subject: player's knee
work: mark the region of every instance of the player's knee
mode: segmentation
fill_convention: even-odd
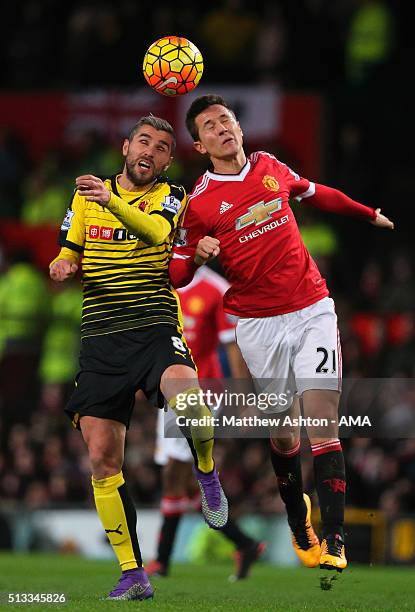
[[[303,393],[303,404],[304,416],[313,418],[326,417],[336,418],[338,413],[338,409],[340,397],[340,393],[332,390],[308,390]]]
[[[298,432],[292,432],[290,433],[284,432],[284,437],[277,437],[271,436],[271,444],[276,448],[284,451],[288,451],[296,447],[300,439]]]
[[[98,479],[106,478],[114,475],[120,472],[122,468],[123,458],[116,450],[105,445],[93,443],[89,445],[88,450],[92,473],[95,478]]]
[[[329,390],[312,390],[304,392],[303,397],[303,402],[304,416],[306,419],[306,427],[308,438],[312,444],[338,438],[338,407],[340,394],[338,392]]]
[[[210,414],[210,413],[204,402],[203,391],[198,387],[188,389],[178,393],[169,403],[170,405],[177,415],[182,415],[189,419],[198,418]]]

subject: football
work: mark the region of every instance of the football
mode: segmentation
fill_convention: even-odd
[[[191,42],[185,38],[176,36],[166,36],[152,43],[145,54],[143,64],[143,71],[146,81],[156,92],[168,96],[183,95],[193,90],[198,84],[202,76],[204,64],[202,55],[197,47]]]

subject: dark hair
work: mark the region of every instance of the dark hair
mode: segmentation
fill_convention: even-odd
[[[173,128],[169,122],[164,119],[151,115],[141,117],[131,130],[127,139],[131,142],[134,137],[143,125],[148,125],[159,131],[164,131],[168,133],[172,136],[172,143],[171,154],[173,154],[175,150],[176,144],[176,139],[175,134]]]
[[[233,115],[235,118],[235,114],[226,101],[220,95],[212,94],[207,94],[199,97],[194,100],[188,110],[186,116],[186,126],[194,141],[199,140],[199,135],[195,120],[197,116],[212,105],[220,105],[228,109]]]

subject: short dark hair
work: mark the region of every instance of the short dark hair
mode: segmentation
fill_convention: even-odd
[[[134,137],[143,125],[148,125],[159,131],[164,131],[168,133],[172,136],[172,145],[171,154],[173,154],[175,150],[176,146],[176,139],[174,130],[170,123],[164,119],[155,116],[151,115],[141,117],[133,127],[129,133],[128,140],[131,142]]]
[[[235,118],[235,114],[233,110],[224,99],[220,95],[212,94],[207,94],[199,97],[194,100],[188,110],[186,116],[186,126],[194,141],[199,140],[199,135],[195,120],[197,116],[212,105],[221,105],[228,109],[233,115]]]

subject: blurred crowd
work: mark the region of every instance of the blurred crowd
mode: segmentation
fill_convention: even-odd
[[[133,0],[120,0],[116,3],[103,0],[72,0],[58,6],[53,0],[29,0],[21,6],[10,0],[4,0],[2,7],[5,23],[13,23],[13,27],[6,30],[1,40],[2,80],[7,88],[94,87],[132,85],[133,75],[138,75],[140,62],[147,47],[156,39],[167,34],[178,34],[198,43],[208,61],[206,65],[207,77],[212,82],[244,82],[248,76],[251,80],[278,79],[284,87],[327,87],[333,80],[340,84],[344,78],[357,86],[368,79],[376,79],[383,70],[404,72],[405,66],[393,65],[397,55],[411,43],[403,35],[409,32],[410,24],[405,21],[406,3],[402,0],[301,0],[294,3],[289,0],[260,0],[254,4],[241,0],[224,0],[209,4],[198,4],[177,0],[173,3],[162,1],[151,7]]]
[[[400,140],[407,129],[410,101],[395,92],[410,69],[406,49],[408,41],[404,2],[372,0],[317,0],[258,2],[254,11],[250,3],[232,0],[206,5],[158,2],[148,19],[148,7],[130,0],[113,3],[89,1],[67,2],[58,6],[51,0],[28,1],[22,5],[6,0],[1,10],[7,27],[1,41],[2,89],[72,88],[133,86],[131,74],[139,80],[140,60],[151,41],[167,33],[179,33],[199,43],[206,57],[206,82],[276,82],[284,88],[311,89],[325,96],[327,108],[327,135],[324,180],[363,202],[384,208],[399,228],[393,237],[358,222],[324,215],[294,207],[306,245],[322,271],[335,298],[342,340],[344,375],[356,379],[367,377],[413,378],[415,373],[415,286],[413,248],[407,203],[412,195],[407,139]],[[79,279],[63,287],[52,284],[27,250],[10,252],[0,247],[0,498],[12,507],[18,501],[30,508],[92,503],[88,461],[81,435],[73,429],[61,410],[70,392],[77,367],[81,297]],[[62,219],[72,192],[74,177],[83,172],[108,175],[120,168],[120,153],[92,130],[36,161],[29,157],[24,140],[5,127],[0,128],[0,217],[34,229],[47,224],[56,228]],[[387,439],[352,438],[344,440],[349,478],[348,503],[363,507],[379,507],[389,514],[415,511],[415,439],[396,437]],[[216,446],[217,462],[236,517],[249,512],[273,513],[283,511],[269,461],[267,440],[220,440]],[[160,473],[153,460],[156,409],[137,404],[127,441],[125,472],[136,504],[153,506],[159,502]],[[415,394],[406,389],[396,397],[387,416],[391,430],[415,413]],[[312,492],[312,467],[310,451],[303,442],[305,487]],[[193,179],[177,161],[174,171],[189,189]]]

